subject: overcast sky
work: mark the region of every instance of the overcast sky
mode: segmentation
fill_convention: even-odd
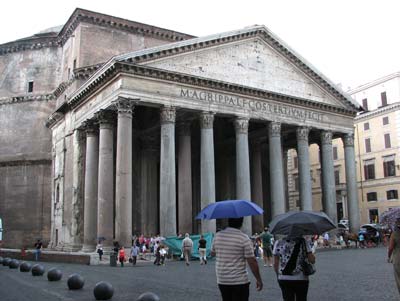
[[[199,1],[183,0],[115,0],[111,1],[97,0],[6,0],[1,3],[0,24],[0,44],[32,35],[46,28],[64,24],[77,7],[199,36],[203,36],[241,28],[259,23],[266,26],[335,83],[341,83],[344,90],[355,87],[394,72],[400,71],[400,0],[394,0],[240,0],[203,0]]]

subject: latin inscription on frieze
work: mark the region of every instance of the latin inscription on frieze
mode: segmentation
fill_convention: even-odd
[[[223,105],[240,108],[246,110],[255,111],[263,113],[281,115],[279,116],[292,118],[304,121],[308,119],[313,121],[322,122],[325,115],[311,110],[298,108],[284,105],[282,104],[277,104],[259,100],[249,99],[231,95],[192,89],[185,89],[181,88],[180,97],[183,98],[197,101],[212,104]]]

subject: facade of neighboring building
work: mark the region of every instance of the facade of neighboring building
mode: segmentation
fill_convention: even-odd
[[[358,194],[361,224],[379,222],[379,216],[387,210],[400,206],[399,192],[400,188],[400,73],[398,72],[361,86],[348,92],[365,110],[354,119],[356,160],[357,170]],[[348,219],[347,204],[345,165],[342,139],[335,139],[332,143],[332,147],[335,169],[335,178],[338,219]],[[322,210],[320,166],[318,152],[318,145],[310,145],[310,152],[311,164],[310,169],[313,186],[313,205],[315,210]],[[293,149],[289,154],[288,158],[290,174],[290,203],[292,208],[299,208],[299,194],[296,181],[297,173],[296,161],[297,155]]]
[[[215,232],[224,222],[194,220],[195,215],[208,204],[225,199],[250,199],[264,208],[265,215],[245,218],[243,230],[247,233],[258,232],[276,215],[288,211],[287,152],[296,147],[299,151],[298,168],[302,208],[312,209],[312,192],[316,184],[309,176],[309,144],[319,143],[322,166],[319,171],[324,182],[320,191],[324,210],[333,220],[337,217],[335,178],[335,162],[331,143],[336,137],[344,140],[346,184],[342,187],[347,196],[347,209],[353,226],[359,226],[359,212],[356,187],[353,119],[361,107],[263,25],[197,38],[184,34],[88,11],[77,9],[59,32],[46,33],[0,46],[0,123],[0,170],[0,214],[8,230],[4,237],[5,245],[14,246],[32,243],[36,237],[44,238],[49,247],[60,250],[78,250],[93,251],[99,237],[104,238],[104,247],[110,247],[114,239],[125,245],[130,245],[133,233],[160,234],[165,236],[188,232]]]

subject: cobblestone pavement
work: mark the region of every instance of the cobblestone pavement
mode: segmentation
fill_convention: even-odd
[[[182,261],[169,262],[164,266],[156,266],[148,262],[139,262],[135,268],[128,264],[124,268],[118,267],[44,263],[46,270],[52,267],[59,267],[63,272],[63,279],[58,282],[49,282],[46,275],[34,277],[29,273],[23,273],[0,265],[0,300],[22,301],[27,300],[94,300],[93,289],[96,283],[102,280],[110,282],[114,287],[115,291],[112,300],[136,300],[141,293],[151,291],[157,294],[161,300],[221,300],[216,283],[214,261],[209,261],[208,265],[200,266],[198,261],[193,261],[190,266],[186,267]],[[395,283],[392,264],[386,263],[386,250],[383,246],[379,248],[339,250],[323,250],[317,253],[317,273],[311,277],[308,300],[400,300]],[[275,275],[270,267],[263,267],[261,261],[259,262],[265,288],[260,292],[255,291],[254,280],[252,276],[250,300],[281,300],[281,295]],[[85,279],[85,285],[83,289],[78,291],[70,291],[67,287],[67,277],[73,273],[80,273]]]

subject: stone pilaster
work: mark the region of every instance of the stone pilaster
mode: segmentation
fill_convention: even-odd
[[[358,197],[357,185],[355,157],[354,146],[354,134],[347,134],[341,139],[343,140],[345,156],[346,183],[347,191],[348,219],[349,217],[350,228],[353,233],[357,233],[359,229],[360,225],[360,215]]]
[[[322,182],[323,204],[323,208],[326,214],[331,218],[334,223],[337,223],[337,216],[336,193],[334,173],[333,155],[332,144],[332,132],[327,131],[323,131],[321,134],[321,150],[322,158],[321,162],[322,166]]]
[[[98,189],[98,173],[99,151],[99,143],[97,126],[93,121],[87,120],[84,125],[84,128],[86,132],[86,149],[85,172],[84,208],[84,238],[82,251],[87,252],[95,251],[97,234],[97,215],[98,207],[97,203]]]
[[[297,151],[298,159],[299,181],[299,187],[301,206],[301,210],[312,210],[312,194],[311,179],[310,170],[309,147],[309,141],[308,143],[310,129],[306,127],[300,127],[296,129],[297,141]]]
[[[160,166],[160,229],[161,235],[166,236],[177,235],[176,218],[176,182],[175,159],[175,124],[176,112],[174,107],[163,107],[160,112],[161,122]]]
[[[201,209],[205,208],[207,205],[215,202],[215,174],[214,151],[213,125],[214,117],[214,113],[208,112],[202,112],[200,116],[201,145],[200,156],[200,179],[201,199],[200,203],[201,205]],[[216,231],[216,224],[215,220],[201,220],[201,232],[203,233]]]
[[[236,118],[234,122],[236,135],[236,198],[251,201],[251,194],[250,171],[249,155],[248,138],[248,133],[249,119],[245,118]],[[249,216],[244,218],[242,230],[245,234],[252,235],[251,217]]]
[[[269,142],[269,150],[270,172],[271,196],[271,201],[272,205],[271,207],[272,215],[271,213],[272,218],[277,215],[285,212],[285,191],[283,177],[283,159],[282,155],[281,132],[281,124],[276,122],[271,122],[268,126],[269,136],[268,134]]]
[[[102,110],[95,114],[99,122],[99,157],[98,180],[98,206],[97,229],[97,237],[104,239],[103,246],[107,249],[111,248],[113,242],[114,222],[113,224],[114,214],[114,162],[113,158],[114,148],[114,124],[115,116],[113,112],[108,110]]]
[[[193,228],[192,195],[192,188],[191,145],[191,137],[190,122],[183,122],[180,126],[178,132],[179,139],[178,160],[178,217],[179,233],[191,233]]]
[[[115,228],[115,239],[123,246],[130,247],[132,240],[132,115],[134,106],[134,102],[130,99],[120,98],[115,103],[118,112],[117,135],[116,175],[116,205]]]

